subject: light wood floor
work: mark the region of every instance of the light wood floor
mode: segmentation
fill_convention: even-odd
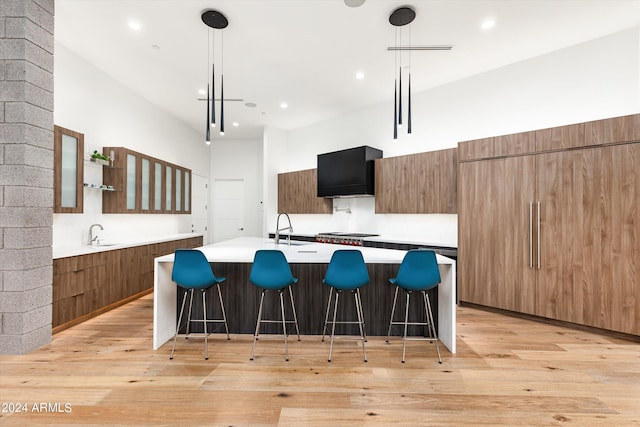
[[[401,340],[386,344],[383,338],[371,337],[367,344],[369,363],[365,363],[355,341],[338,341],[331,364],[327,360],[329,345],[315,336],[304,336],[290,345],[290,362],[285,362],[282,340],[263,340],[258,343],[255,360],[250,362],[251,335],[232,336],[231,342],[216,334],[210,340],[210,360],[204,361],[202,339],[179,340],[174,361],[169,360],[170,343],[156,351],[152,351],[152,294],[53,336],[52,343],[25,356],[0,356],[0,401],[6,411],[11,403],[27,403],[28,413],[0,413],[0,425],[235,425],[295,426],[306,425],[426,425],[449,426],[474,425],[558,425],[619,426],[640,425],[640,344],[464,307],[458,308],[458,352],[455,356],[443,350],[443,365],[438,365],[433,343],[408,342],[407,363],[401,364]],[[54,411],[58,403],[61,412],[34,412],[33,404],[49,404]]]

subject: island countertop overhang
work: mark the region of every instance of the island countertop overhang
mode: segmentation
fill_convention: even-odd
[[[298,241],[292,241],[290,247],[285,241],[276,245],[273,239],[258,237],[242,237],[204,246],[197,249],[203,252],[207,258],[213,262],[252,263],[256,250],[267,249],[280,249],[290,263],[328,263],[334,251],[341,249],[357,249],[361,252],[366,263],[379,264],[397,264],[401,263],[406,251],[402,250],[365,247],[352,247],[354,246]],[[453,264],[455,261],[437,254],[439,264]],[[173,254],[155,258],[159,262],[173,262]]]

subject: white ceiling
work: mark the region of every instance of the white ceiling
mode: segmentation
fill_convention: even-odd
[[[416,21],[402,29],[402,44],[406,45],[410,28],[412,45],[453,44],[453,50],[448,52],[415,52],[411,54],[412,90],[419,91],[629,28],[640,25],[640,0],[610,0],[590,1],[568,0],[440,0],[368,0],[358,8],[348,7],[340,0],[55,0],[56,12],[55,36],[57,41],[202,134],[204,139],[206,103],[199,100],[198,89],[206,88],[208,28],[200,20],[204,9],[217,9],[229,19],[228,29],[215,31],[216,73],[224,68],[226,98],[243,99],[225,104],[225,137],[214,134],[214,139],[260,138],[265,125],[289,130],[331,118],[352,110],[393,100],[395,57],[385,49],[395,44],[396,29],[388,23],[389,14],[398,6],[411,5],[416,11]],[[488,18],[496,20],[493,30],[483,30],[480,25]],[[142,28],[138,33],[127,26],[130,19],[139,22]],[[363,80],[355,80],[357,70],[366,73]],[[224,40],[224,62],[220,60],[222,36]],[[402,54],[402,65],[408,65],[408,55]],[[281,101],[289,104],[286,110],[280,108]],[[255,103],[258,107],[248,108],[244,103]]]

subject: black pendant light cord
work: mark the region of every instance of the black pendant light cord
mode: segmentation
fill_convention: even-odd
[[[412,135],[412,128],[411,105],[411,71],[412,73],[411,64],[411,52],[409,52],[409,57],[408,61],[409,65],[408,82],[408,94],[407,117],[407,133]],[[411,46],[411,25],[408,29],[409,31],[409,46]]]

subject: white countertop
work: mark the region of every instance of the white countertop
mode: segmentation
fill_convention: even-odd
[[[211,262],[226,262],[251,263],[258,249],[278,249],[283,252],[289,263],[328,263],[334,251],[340,249],[354,249],[354,246],[310,242],[292,241],[291,246],[287,245],[286,239],[276,246],[273,239],[253,237],[242,237],[206,246],[199,248]],[[364,247],[356,247],[362,252],[365,263],[400,264],[407,251],[400,250]],[[155,259],[159,262],[172,262],[174,255],[170,254]],[[439,264],[449,264],[454,263],[451,259],[437,255]]]
[[[202,236],[202,234],[196,233],[178,233],[174,234],[147,238],[135,239],[125,242],[121,241],[117,242],[113,242],[105,241],[104,244],[98,245],[86,245],[74,248],[53,248],[53,259],[90,254],[104,251],[113,250],[164,242],[169,241],[178,240]]]

